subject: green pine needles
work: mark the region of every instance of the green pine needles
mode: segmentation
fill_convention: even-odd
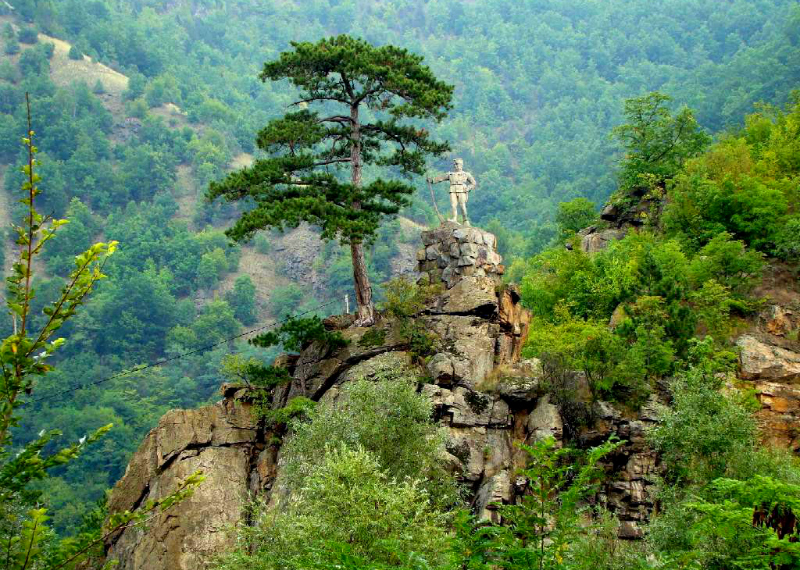
[[[314,42],[292,42],[293,50],[282,53],[277,60],[266,63],[260,76],[263,81],[289,80],[300,92],[294,104],[300,108],[272,121],[258,134],[257,145],[269,156],[227,176],[222,182],[211,182],[207,198],[234,201],[248,198],[252,205],[226,234],[238,241],[250,239],[259,229],[272,228],[283,230],[307,222],[320,228],[322,240],[336,239],[351,247],[359,325],[371,325],[374,321],[372,291],[365,263],[363,244],[373,239],[382,220],[398,213],[408,203],[414,187],[404,181],[377,178],[362,182],[364,166],[387,168],[405,178],[423,174],[427,156],[438,156],[449,150],[448,143],[435,141],[421,125],[422,120],[441,121],[451,107],[453,87],[437,79],[419,56],[393,46],[375,47],[364,41],[344,35]],[[322,111],[310,110],[308,105],[316,105]],[[343,169],[349,170],[349,176],[343,176]]]

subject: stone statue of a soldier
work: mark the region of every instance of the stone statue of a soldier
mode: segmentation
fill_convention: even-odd
[[[463,225],[469,225],[467,209],[467,204],[469,196],[469,192],[475,188],[477,184],[474,178],[470,173],[463,170],[463,160],[459,158],[453,159],[454,170],[435,178],[428,178],[428,182],[435,183],[449,181],[450,185],[450,196],[452,216],[451,221],[458,223],[458,208],[460,207],[463,217]]]

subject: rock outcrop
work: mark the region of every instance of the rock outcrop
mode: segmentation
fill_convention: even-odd
[[[627,228],[601,228],[597,226],[591,226],[579,232],[581,250],[587,253],[595,253],[606,249],[611,242],[623,239],[627,234]]]
[[[448,289],[453,288],[463,277],[486,277],[497,286],[501,283],[501,277],[505,270],[502,264],[502,257],[496,252],[497,242],[495,235],[476,228],[463,226],[453,222],[445,222],[436,229],[422,232],[422,242],[424,247],[417,252],[420,272],[424,281],[432,284],[444,283]]]
[[[272,406],[280,407],[297,395],[314,399],[335,398],[342,384],[360,377],[370,378],[385,368],[409,368],[426,381],[421,389],[433,401],[436,419],[449,429],[446,461],[471,493],[473,509],[486,519],[498,521],[497,504],[514,502],[526,486],[518,474],[527,457],[517,444],[551,436],[563,442],[569,421],[547,391],[539,362],[520,358],[530,324],[530,314],[522,307],[518,289],[500,284],[502,267],[494,236],[478,229],[447,224],[423,234],[425,246],[418,256],[422,280],[446,285],[415,318],[434,340],[425,354],[414,353],[399,324],[384,318],[371,328],[352,327],[352,319],[336,316],[325,321],[327,326],[338,329],[349,344],[337,351],[316,343],[280,363],[291,372],[292,381],[274,393]],[[119,570],[176,570],[201,569],[208,556],[232,545],[232,538],[224,529],[241,522],[242,506],[254,495],[268,496],[279,488],[280,449],[267,429],[252,420],[247,390],[225,386],[222,403],[192,411],[171,411],[147,436],[109,500],[111,512],[134,508],[149,498],[159,498],[175,489],[180,479],[201,468],[207,478],[193,497],[153,521],[146,529],[128,529],[109,539],[108,552],[119,560]],[[602,402],[594,408],[595,425],[582,431],[578,443],[593,446],[615,432],[624,442],[607,465],[613,476],[598,498],[619,513],[625,536],[636,537],[653,504],[649,492],[657,467],[656,458],[644,443],[644,428],[655,419],[650,415],[632,417]],[[587,393],[584,385],[577,393]]]
[[[108,506],[111,513],[134,509],[151,499],[159,499],[177,490],[181,482],[197,471],[202,471],[207,478],[191,497],[164,513],[160,513],[146,528],[131,528],[113,537],[108,544],[110,558],[120,560],[120,568],[148,570],[194,570],[202,568],[205,560],[229,545],[228,527],[239,522],[252,477],[254,460],[264,445],[247,403],[230,392],[223,401],[215,405],[195,410],[174,410],[162,417],[157,427],[150,432],[132,458],[123,477],[114,488]]]
[[[663,204],[660,199],[646,196],[646,188],[638,188],[633,190],[628,200],[611,201],[606,204],[600,215],[600,222],[578,232],[579,244],[582,250],[587,253],[595,253],[605,249],[614,241],[623,239],[630,231],[634,231],[641,227],[648,221],[652,223],[657,221]]]
[[[762,408],[756,413],[765,445],[788,448],[800,453],[800,343],[797,336],[800,331],[800,294],[792,271],[777,266],[768,268],[764,282],[755,294],[770,300],[748,330],[737,339],[736,343],[740,356],[740,378],[746,387],[753,388]]]

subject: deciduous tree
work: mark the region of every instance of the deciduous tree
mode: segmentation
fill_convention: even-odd
[[[662,185],[664,180],[675,175],[685,160],[702,152],[711,139],[699,126],[692,111],[685,107],[673,115],[668,106],[672,98],[656,91],[644,96],[626,100],[624,110],[625,115],[629,122],[614,129],[613,134],[625,148],[626,154],[621,166],[620,176],[623,189],[632,189],[653,183]]]

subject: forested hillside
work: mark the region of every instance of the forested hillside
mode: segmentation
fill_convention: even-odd
[[[673,96],[675,105],[692,107],[701,126],[712,134],[736,128],[758,100],[782,105],[800,79],[800,14],[795,3],[777,0],[716,2],[487,1],[353,1],[255,2],[248,0],[11,0],[0,5],[3,51],[0,61],[0,156],[4,183],[0,212],[3,223],[23,210],[12,205],[22,183],[20,138],[25,132],[24,92],[31,94],[44,190],[41,211],[72,220],[46,251],[38,285],[37,308],[54,298],[74,255],[99,238],[121,242],[91,303],[63,332],[70,340],[54,371],[36,387],[35,413],[27,414],[26,435],[59,426],[71,441],[108,422],[116,427],[97,445],[47,483],[58,530],[67,531],[121,474],[130,452],[168,408],[193,406],[212,398],[221,379],[220,360],[231,349],[267,362],[273,354],[232,343],[113,379],[88,390],[76,388],[111,376],[124,369],[219,343],[247,329],[338,299],[350,288],[350,261],[334,245],[317,246],[315,236],[306,231],[293,241],[308,244],[301,256],[280,254],[297,246],[271,234],[258,235],[248,246],[230,247],[222,231],[238,213],[232,206],[208,205],[202,198],[209,182],[253,159],[257,131],[294,99],[287,85],[259,82],[260,66],[295,41],[348,32],[376,44],[393,43],[422,55],[440,79],[455,85],[454,109],[435,134],[448,140],[480,183],[470,200],[476,223],[497,233],[504,254],[527,259],[558,237],[555,219],[558,204],[583,195],[599,206],[617,188],[615,145],[608,139],[612,128],[623,122],[623,100],[657,89]],[[375,282],[388,280],[421,225],[434,219],[426,194],[419,194],[404,221],[385,226],[370,256]],[[3,244],[4,264],[11,260],[10,244]],[[1,321],[0,334],[10,334],[11,322]],[[438,172],[449,168],[444,160],[430,167]]]

